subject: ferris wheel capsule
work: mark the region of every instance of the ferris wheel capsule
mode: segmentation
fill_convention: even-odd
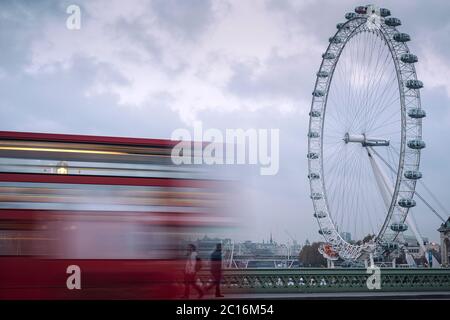
[[[398,201],[398,203],[399,205],[404,208],[411,208],[416,206],[416,203],[414,199],[404,198],[403,198]]]
[[[396,27],[401,25],[401,20],[397,18],[393,17],[389,17],[384,20],[385,24],[392,27]]]
[[[408,230],[408,226],[404,223],[395,223],[390,226],[390,227],[392,231],[399,232],[403,232],[407,230]]]
[[[318,132],[310,131],[307,136],[310,138],[316,138],[320,137],[320,134]]]
[[[367,6],[359,6],[355,8],[355,12],[359,14],[366,14],[367,12]]]
[[[321,90],[316,90],[311,94],[315,97],[322,97],[324,96],[324,92]]]
[[[386,242],[382,243],[382,245],[383,249],[388,250],[394,250],[398,249],[399,246],[398,243],[394,242]]]
[[[400,60],[405,63],[414,63],[418,62],[418,59],[416,55],[409,53],[405,53],[400,56]]]
[[[406,87],[410,89],[419,89],[423,88],[423,82],[419,80],[413,79],[411,80],[407,80],[406,83]]]
[[[319,154],[317,153],[311,152],[307,154],[307,158],[311,160],[314,160],[319,158]]]
[[[312,193],[310,197],[312,197],[310,198],[314,200],[318,200],[322,199],[323,195],[322,197],[322,194],[318,193]]]
[[[423,178],[422,177],[422,173],[420,171],[414,170],[409,170],[405,171],[404,175],[407,179],[416,180]]]
[[[411,39],[409,35],[405,33],[398,33],[393,36],[393,39],[398,42],[402,42],[402,43],[410,41]]]
[[[316,214],[315,212],[313,216],[316,218],[321,219],[326,217],[328,215],[323,211],[318,211]]]
[[[408,111],[408,116],[412,118],[418,119],[423,118],[427,115],[426,114],[425,110],[424,110],[420,108],[413,108],[409,110]]]
[[[330,235],[332,233],[331,230],[325,229],[319,229],[318,233],[322,235]]]
[[[321,112],[316,110],[312,110],[314,111],[310,111],[309,114],[310,117],[319,117],[321,116]]]
[[[384,8],[380,8],[379,10],[380,12],[380,16],[383,17],[387,17],[391,15],[391,13],[389,9]]]
[[[320,177],[321,176],[317,173],[312,173],[308,174],[308,179],[312,179],[311,180],[315,179],[319,179]]]
[[[415,139],[408,141],[408,143],[407,144],[409,148],[414,149],[422,149],[426,147],[426,145],[424,141],[419,139]]]
[[[341,38],[334,36],[335,37],[330,37],[329,40],[330,43],[338,44],[343,42]]]
[[[349,12],[345,14],[345,18],[348,20],[350,20],[356,17],[357,15],[357,14],[353,12]]]
[[[336,55],[334,53],[330,52],[327,52],[323,54],[322,57],[322,58],[327,60],[331,60],[336,58]]]

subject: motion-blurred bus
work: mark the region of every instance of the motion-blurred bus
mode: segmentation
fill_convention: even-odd
[[[171,151],[176,142],[165,140],[11,132],[0,132],[0,299],[162,299],[175,298],[181,294],[178,278],[182,272],[183,262],[178,243],[192,232],[206,228],[226,226],[232,222],[225,208],[225,182],[214,178],[209,170],[199,165],[177,166],[171,162]],[[76,274],[71,266],[79,267],[79,281],[75,278]],[[81,288],[74,287],[78,281]]]

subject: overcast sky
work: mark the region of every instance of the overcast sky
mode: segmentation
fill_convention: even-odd
[[[0,5],[0,130],[8,130],[138,137],[169,138],[176,128],[190,128],[194,120],[202,121],[204,128],[280,128],[280,170],[277,176],[250,175],[243,184],[243,229],[235,238],[257,240],[268,239],[270,231],[280,243],[289,240],[287,232],[300,241],[319,239],[310,201],[306,160],[308,115],[315,76],[329,37],[336,32],[336,23],[345,21],[344,14],[362,4],[354,1],[314,1],[286,0],[258,1],[156,0],[152,1],[134,0],[72,1],[2,1]],[[422,91],[422,105],[429,115],[424,122],[423,134],[427,145],[422,157],[423,180],[449,209],[450,153],[449,147],[450,127],[449,101],[450,97],[450,2],[434,0],[424,1],[396,0],[375,3],[391,10],[403,23],[400,29],[410,34],[413,40],[409,46],[419,57],[417,73],[426,86]],[[420,204],[413,210],[422,235],[438,241],[439,220]],[[74,3],[81,7],[81,30],[73,31],[66,29],[66,7]]]

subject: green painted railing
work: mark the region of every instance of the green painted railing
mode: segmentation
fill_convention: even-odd
[[[380,269],[380,277],[381,281],[379,290],[375,289],[369,290],[367,284],[368,278],[374,273],[367,273],[367,269],[329,269],[305,268],[303,269],[246,269],[224,270],[222,281],[222,287],[225,292],[246,293],[288,293],[297,292],[301,293],[314,292],[335,292],[404,291],[450,291],[450,269],[398,269],[384,268]],[[207,272],[203,272],[199,275],[202,282],[206,283],[210,281],[210,276]]]

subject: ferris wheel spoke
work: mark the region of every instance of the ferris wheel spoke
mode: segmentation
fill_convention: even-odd
[[[366,70],[365,74],[369,76],[366,82],[366,87],[364,91],[364,97],[362,101],[361,99],[361,106],[363,110],[361,117],[364,117],[366,122],[367,120],[367,116],[370,110],[366,109],[369,103],[371,88],[376,78],[372,72],[369,72],[372,70]],[[375,44],[375,42],[373,42],[373,46],[374,46],[371,51],[371,54],[370,59],[368,63],[368,69],[371,69],[372,65],[372,54],[374,50]],[[379,54],[376,62],[376,66],[379,65],[378,64],[380,55]],[[377,66],[374,70],[378,71]]]
[[[372,218],[374,218],[377,227],[381,227],[381,223],[384,218],[386,214],[386,208],[382,205],[383,201],[378,191],[378,187],[375,181],[374,173],[370,164],[367,162],[366,168],[368,180],[372,182],[367,184],[368,192],[364,193],[365,201],[374,203],[373,214],[369,214],[369,221],[372,221]],[[368,197],[369,194],[373,196],[372,200]],[[375,234],[375,230],[371,230]]]
[[[370,129],[370,126],[382,116],[387,108],[392,106],[395,103],[400,100],[400,96],[399,98],[398,94],[399,93],[394,91],[390,94],[388,102],[385,102],[387,95],[384,90],[382,93],[382,98],[378,105],[382,106],[380,110],[375,114],[372,113],[370,122],[368,126]],[[398,109],[394,108],[395,111],[398,115]],[[381,115],[378,117],[374,116],[377,114]]]
[[[326,184],[326,191],[327,189],[329,196],[330,194],[330,201],[333,207],[334,207],[335,203],[334,204],[334,199],[336,199],[335,194],[337,194],[339,189],[340,184],[341,184],[343,179],[345,179],[345,170],[346,168],[344,164],[345,162],[341,160],[348,158],[347,157],[347,152],[344,152],[339,158],[335,165],[333,166],[335,170],[329,171],[327,176],[331,178],[331,182]],[[339,212],[337,209],[336,214],[336,216]]]
[[[363,108],[361,108],[362,112],[362,115],[366,115],[365,116],[370,118],[368,119],[373,119],[376,108],[373,107],[379,102],[378,99],[371,99],[374,97],[384,96],[383,95],[388,87],[387,88],[387,84],[380,96],[376,93],[379,91],[380,86],[382,82],[381,82],[379,78],[376,85],[372,90],[368,99],[367,100],[366,106]],[[355,119],[352,123],[352,126],[355,121],[360,119],[356,116]],[[380,72],[380,77],[384,73]],[[359,112],[358,115],[361,115]]]
[[[391,71],[389,75],[385,77],[384,86],[380,85],[383,83],[382,79],[384,76],[384,68],[382,69],[383,71],[380,75],[380,77],[377,81],[377,85],[373,89],[371,93],[371,98],[373,98],[368,108],[370,113],[369,116],[372,120],[372,116],[378,114],[382,114],[382,109],[375,107],[378,106],[384,106],[384,102],[390,100],[394,94],[398,94],[398,91],[392,90],[392,88],[395,88],[395,82],[394,82],[396,71],[395,73],[395,68],[391,65]],[[391,91],[391,95],[389,95],[389,90]]]
[[[327,145],[327,146],[329,145],[330,147],[328,148],[332,148],[331,147],[332,146],[336,146],[341,142],[336,141],[333,141],[329,142],[323,142],[322,145]]]
[[[338,123],[342,126],[345,126],[345,122],[341,114],[337,111],[340,105],[334,98],[332,95],[329,95],[328,98],[329,99],[331,103],[330,104],[327,108],[327,116],[332,116],[336,121]]]
[[[368,74],[365,70],[366,62],[367,41],[367,34],[363,33],[363,37],[361,37],[361,42],[362,42],[361,46],[362,48],[361,53],[362,59],[356,59],[355,63],[357,66],[357,70],[356,91],[355,89],[356,94],[355,99],[353,102],[352,107],[351,114],[359,114],[361,108],[362,98],[361,98],[365,91],[361,89],[367,81],[364,81]],[[351,131],[351,123],[347,127]]]
[[[358,208],[359,211],[366,212],[365,219],[366,220],[360,219],[361,223],[365,221],[369,222],[370,230],[366,233],[374,233],[372,221],[372,217],[377,215],[378,208],[372,204],[372,206],[368,209],[364,210],[367,206],[367,204],[374,202],[368,197],[373,194],[370,182],[370,170],[369,165],[367,160],[367,156],[364,156],[365,161],[363,163],[362,170],[364,173],[362,181],[360,179],[360,187],[364,190],[361,197],[357,197],[360,204]],[[361,234],[361,239],[368,235],[366,234]],[[362,224],[359,229],[364,230]]]
[[[358,213],[356,208],[355,210],[355,204],[359,199],[359,197],[355,197],[353,193],[354,192],[348,192],[352,189],[346,191],[347,204],[347,209],[353,214],[352,221],[353,219],[353,224],[351,227],[349,224],[348,228],[352,227],[353,228],[352,232],[355,237],[357,236],[356,229],[356,228],[358,221]],[[349,169],[353,172],[352,177],[349,181],[349,186],[346,187],[350,189],[352,185],[356,186],[356,190],[358,190],[360,186],[361,185],[356,182],[360,181],[360,175],[361,175],[359,167],[360,167],[361,163],[360,161],[356,161]]]
[[[340,194],[339,191],[341,187],[345,182],[347,178],[347,166],[346,164],[347,160],[353,156],[345,151],[339,158],[333,166],[334,168],[333,170],[327,171],[327,176],[330,177],[330,182],[326,183],[326,190],[329,191],[330,199],[336,199],[336,194]],[[340,213],[337,209],[336,214]],[[339,206],[342,203],[338,203]]]
[[[328,162],[332,164],[334,160],[340,156],[343,149],[345,149],[342,144],[335,149],[334,150],[332,149],[334,152],[331,153],[333,154],[327,155],[329,154],[325,155],[325,153],[323,159]],[[331,165],[330,168],[331,169],[335,168]],[[338,163],[337,161],[336,163]]]
[[[339,201],[339,199],[342,199],[343,193],[342,183],[346,178],[346,169],[345,162],[347,159],[347,155],[344,156],[344,161],[340,161],[340,164],[334,175],[332,175],[333,178],[326,190],[330,190],[331,200],[330,206],[331,205],[330,209],[333,215],[338,220],[341,213],[341,206],[343,205],[343,201]]]
[[[398,159],[393,153],[392,148],[388,148],[388,160],[394,168],[398,167]],[[390,169],[389,171],[391,175],[391,180],[394,186],[395,183],[394,182],[396,178],[395,174]]]
[[[375,128],[370,131],[371,132],[373,132],[381,128],[384,128],[392,125],[393,124],[400,124],[401,122],[401,120],[399,119],[395,119],[395,120],[388,122]]]
[[[373,113],[375,112],[376,108],[374,108],[375,104],[380,101],[378,101],[378,92],[382,82],[381,80],[384,74],[386,63],[388,56],[386,55],[383,65],[383,67],[378,69],[375,74],[374,79],[373,81],[374,85],[371,85],[371,87],[367,89],[367,98],[365,102],[364,114],[367,120],[368,119],[372,119],[373,117]]]
[[[355,99],[357,99],[357,91],[353,89],[356,88],[356,84],[358,81],[359,71],[359,65],[356,63],[350,63],[350,70],[348,75],[346,75],[348,82],[347,86],[349,95],[348,94],[347,100],[343,102],[344,112],[348,115],[353,113],[354,103]],[[361,49],[360,45],[361,39],[357,37],[354,47],[356,47],[356,56],[358,56]],[[344,128],[348,128],[348,123],[346,123]],[[350,41],[350,45],[354,39],[353,37]],[[353,58],[352,61],[356,61]],[[352,54],[352,51],[349,52]]]
[[[329,117],[333,118],[333,120],[337,123],[335,124],[331,124],[329,123],[326,125],[334,127],[335,130],[340,130],[338,129],[342,128],[344,121],[339,117],[332,112],[326,116]],[[332,108],[334,106],[331,106],[331,110]],[[341,124],[341,126],[338,125]]]
[[[346,162],[342,160],[344,159],[342,158],[347,158],[352,156],[353,152],[351,151],[349,152],[346,147],[339,149],[335,154],[337,155],[325,159],[331,164],[325,169],[327,170],[323,172],[331,176],[339,177],[340,173],[339,169],[344,167]],[[340,183],[339,178],[335,181],[333,180],[330,185],[333,183]]]
[[[372,46],[370,50],[370,54],[368,59],[365,59],[364,55],[363,57],[363,61],[365,62],[366,67],[365,69],[361,71],[364,75],[364,81],[365,85],[364,90],[360,90],[359,109],[363,109],[362,116],[366,116],[368,111],[366,108],[368,100],[369,100],[369,93],[370,93],[369,89],[373,80],[373,74],[370,69],[371,69],[372,65],[372,58],[375,47],[376,42],[374,41],[370,42],[368,38],[366,42],[366,43],[370,43],[373,45]]]
[[[395,108],[392,108],[391,112],[387,112],[382,116],[374,118],[369,122],[367,130],[369,132],[371,131],[373,127],[379,123],[383,124],[384,123],[389,120],[390,120],[395,117],[395,118],[399,118],[398,115],[400,107],[395,106]],[[380,112],[383,112],[388,107],[399,101],[399,97],[395,99]]]
[[[343,221],[344,214],[342,214],[338,207],[336,211],[336,212],[338,216],[336,220],[336,221],[339,220],[341,221],[340,225],[342,226],[343,225],[342,221]],[[343,179],[346,179],[347,173],[346,166],[342,166],[340,173],[343,177]],[[347,163],[349,156],[346,155],[344,161],[344,163]],[[339,206],[340,204],[338,199],[337,197],[337,202]],[[336,179],[336,181],[340,181],[337,179]],[[338,183],[340,182],[336,182]]]
[[[352,199],[348,197],[354,192],[351,191],[353,186],[356,179],[355,168],[358,164],[360,160],[358,154],[358,150],[353,150],[352,156],[348,158],[345,165],[345,175],[341,184],[340,182],[341,192],[342,194],[341,199],[343,199],[341,209],[341,214],[345,214],[345,211],[353,212],[354,211],[348,210],[349,204]]]
[[[327,190],[330,190],[328,194],[332,195],[330,200],[330,209],[333,216],[337,222],[342,214],[344,205],[344,201],[342,201],[344,195],[345,190],[342,186],[342,182],[346,180],[347,176],[347,166],[343,165],[346,162],[342,161],[339,161],[340,164],[335,171],[339,174],[332,175],[333,179]],[[346,155],[344,155],[343,159],[347,159]]]
[[[361,160],[362,160],[359,156],[349,165],[348,172],[352,173],[348,181],[348,185],[344,186],[346,190],[344,192],[346,196],[345,207],[345,211],[349,211],[351,215],[351,222],[348,223],[347,228],[353,233],[355,237],[357,236],[355,228],[357,224],[358,214],[357,209],[354,208],[355,204],[355,199],[359,200],[354,196],[359,187],[357,187],[353,190],[352,186],[357,186],[357,181],[360,180],[361,171],[358,169],[361,165]]]
[[[390,107],[396,102],[399,100],[399,97],[392,99],[391,97],[395,96],[399,92],[394,92],[388,93],[384,90],[381,94],[382,98],[377,102],[373,102],[369,108],[371,108],[371,109],[368,114],[368,120],[365,124],[365,129],[370,131],[370,127],[381,118],[386,115],[385,114],[385,113],[389,107]],[[396,113],[398,114],[399,112],[399,108],[394,108]],[[386,103],[386,97],[388,97],[388,95],[390,100]],[[377,105],[381,107],[378,108],[374,107]]]
[[[342,70],[342,68],[337,68],[336,73],[338,75],[337,77],[337,81],[344,84],[343,88],[335,88],[335,89],[337,100],[335,104],[337,108],[338,107],[344,105],[344,104],[346,100],[346,94],[349,89],[346,87],[348,87],[344,81],[344,77],[345,71]]]
[[[351,104],[346,101],[351,101],[353,97],[353,93],[354,93],[351,89],[352,86],[351,83],[353,75],[353,68],[351,69],[351,75],[349,78],[347,75],[348,71],[349,72],[349,68],[353,66],[350,62],[349,67],[347,67],[347,60],[349,60],[345,58],[343,59],[344,63],[343,62],[344,67],[343,69],[344,74],[343,76],[346,80],[342,82],[345,90],[346,95],[346,99],[342,101],[342,107],[345,108],[342,112],[348,113],[349,111],[348,109]],[[354,52],[354,47],[350,47],[350,55],[353,56]],[[340,88],[336,86],[335,86],[335,88]],[[338,67],[340,71],[341,69],[339,68],[339,64]],[[345,126],[347,125],[346,123]]]
[[[365,90],[368,95],[364,105],[362,101],[360,102],[362,107],[358,109],[358,111],[350,127],[352,127],[353,124],[355,120],[359,120],[360,118],[360,116],[367,116],[368,109],[369,105],[368,102],[371,97],[372,97],[373,93],[376,90],[372,89],[370,91],[371,94],[369,96],[369,90]],[[379,68],[381,69],[375,71],[379,74],[379,76],[380,78],[383,73],[383,69]],[[377,85],[377,88],[380,84],[380,81],[376,81],[374,80]],[[385,61],[388,59],[388,56],[386,56]],[[370,72],[366,72],[367,74],[371,74]],[[372,78],[377,78],[377,76],[376,76]]]
[[[358,184],[358,188],[359,190],[363,190],[362,195],[362,197],[355,197],[356,199],[356,207],[355,214],[357,221],[356,219],[355,226],[355,235],[357,231],[358,230],[364,230],[363,226],[362,225],[363,217],[361,213],[359,212],[363,212],[362,205],[364,203],[367,186],[366,183],[362,183],[362,177],[364,176],[363,165],[363,161],[361,161],[361,166],[359,167],[360,175],[359,173]],[[365,235],[364,234],[360,234],[358,238],[363,239]],[[367,217],[367,213],[371,211],[372,210],[368,210],[367,209],[366,214]],[[358,224],[359,221],[359,226]]]

